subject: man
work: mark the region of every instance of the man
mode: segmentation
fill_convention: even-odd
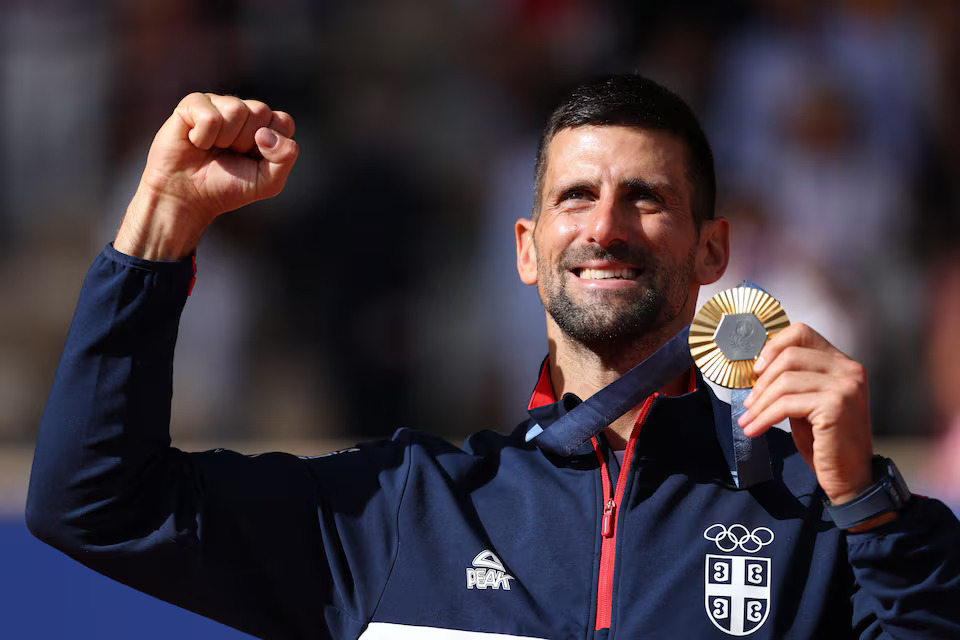
[[[730,408],[717,400],[696,371],[689,371],[613,422],[583,450],[564,457],[525,438],[535,422],[545,428],[652,353],[692,320],[698,287],[721,277],[728,258],[728,222],[713,217],[714,181],[710,148],[690,109],[675,95],[641,76],[614,76],[580,87],[554,112],[538,152],[534,214],[516,225],[518,271],[524,283],[537,285],[547,313],[549,354],[529,406],[533,417],[508,436],[482,431],[458,449],[438,439],[401,429],[392,439],[308,460],[281,453],[247,457],[221,450],[189,455],[168,446],[171,364],[178,318],[193,276],[190,257],[204,228],[219,214],[280,191],[297,155],[292,118],[257,102],[203,94],[188,95],[161,129],[152,146],[141,183],[112,246],[106,248],[89,272],[39,435],[26,517],[34,534],[93,568],[141,590],[259,636],[275,638],[606,638],[700,638],[751,635],[760,638],[960,638],[960,525],[941,503],[923,498],[870,507],[882,470],[874,470],[864,370],[802,324],[788,327],[765,346],[756,365],[760,375],[738,424],[749,437],[767,433],[773,478],[747,486],[734,476]],[[825,514],[821,495],[837,506],[861,505],[857,519],[836,515],[850,530],[840,530]],[[769,427],[789,417],[793,436]]]

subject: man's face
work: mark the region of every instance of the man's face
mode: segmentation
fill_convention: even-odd
[[[518,265],[524,282],[537,285],[548,315],[563,333],[588,347],[631,342],[677,331],[689,322],[701,278],[697,267],[704,254],[691,213],[691,186],[687,178],[685,148],[679,140],[668,133],[617,126],[583,126],[559,131],[547,148],[542,198],[537,221],[518,221]]]

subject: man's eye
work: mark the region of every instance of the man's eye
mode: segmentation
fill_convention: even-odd
[[[572,190],[563,194],[561,200],[581,200],[586,199],[587,195],[584,191],[580,190]]]
[[[657,195],[649,191],[645,190],[639,190],[632,193],[631,196],[634,201],[641,202],[650,202],[659,203],[660,199]]]

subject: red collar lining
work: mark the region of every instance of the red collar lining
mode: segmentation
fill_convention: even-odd
[[[548,405],[557,401],[555,391],[553,387],[549,372],[549,358],[545,358],[541,366],[539,378],[528,404],[528,410]],[[691,367],[690,371],[688,388],[687,392],[693,392],[697,390],[697,383],[696,368]]]

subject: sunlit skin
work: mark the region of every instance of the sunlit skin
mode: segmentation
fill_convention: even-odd
[[[728,224],[724,219],[705,221],[698,232],[690,209],[691,186],[687,177],[684,145],[669,133],[615,126],[587,126],[561,130],[548,145],[542,197],[535,221],[521,218],[516,225],[519,273],[524,284],[538,285],[546,307],[561,289],[578,308],[602,326],[648,292],[653,284],[665,287],[665,302],[651,330],[643,335],[630,335],[601,344],[586,345],[566,334],[548,312],[547,323],[552,380],[557,394],[571,392],[584,399],[609,384],[683,328],[693,317],[699,286],[716,281],[724,272],[728,256]],[[637,414],[636,408],[615,422],[607,432],[612,441],[626,441]],[[632,277],[616,279],[581,278],[584,268],[604,270],[633,269]],[[628,254],[631,258],[579,258],[597,252]],[[686,378],[669,383],[663,392],[682,393]]]
[[[672,134],[617,126],[584,126],[562,130],[548,143],[542,197],[533,220],[524,218],[515,223],[518,270],[523,283],[537,286],[546,307],[551,379],[558,395],[570,392],[584,399],[613,381],[691,322],[700,286],[717,281],[725,270],[729,253],[729,224],[723,219],[703,221],[698,233],[690,207],[692,188],[687,177],[684,146]],[[872,449],[865,370],[807,326],[797,322],[766,344],[757,363],[759,378],[746,403],[748,410],[738,422],[748,436],[759,436],[777,423],[789,418],[795,443],[830,500],[838,505],[853,499],[872,483],[870,464]],[[612,446],[622,449],[631,432],[640,409],[635,407],[605,430]],[[656,312],[627,331],[605,331],[629,312],[646,309]],[[661,392],[675,395],[686,390],[686,375],[665,385]],[[550,312],[559,308],[576,316],[565,331]],[[658,288],[661,292],[656,304],[645,306],[638,302]],[[892,519],[896,514],[887,514],[856,529],[864,530]]]
[[[204,230],[218,215],[280,193],[299,153],[299,147],[293,139],[295,128],[294,119],[286,112],[273,110],[263,102],[207,93],[192,93],[183,99],[157,133],[151,146],[140,183],[118,231],[114,246],[118,251],[147,259],[167,261],[183,258],[194,250]]]
[[[728,223],[723,219],[703,221],[698,232],[691,213],[691,186],[687,178],[684,146],[670,134],[615,126],[584,126],[559,132],[548,144],[542,197],[534,220],[516,221],[517,263],[522,282],[538,286],[547,308],[560,312],[579,337],[571,337],[548,313],[547,322],[552,379],[558,394],[572,392],[584,399],[611,382],[691,321],[699,286],[718,280],[728,260]],[[127,210],[113,245],[118,251],[150,260],[177,260],[191,253],[207,225],[223,213],[281,192],[299,153],[292,117],[259,101],[196,92],[184,98],[154,138],[138,190]],[[848,501],[870,485],[871,441],[865,371],[807,326],[796,323],[767,343],[756,366],[760,375],[739,424],[749,436],[759,435],[781,420],[790,419],[795,443],[829,498],[836,503]],[[607,429],[612,445],[622,447],[638,415],[634,409]],[[686,376],[667,384],[662,391],[673,394],[686,390]]]

